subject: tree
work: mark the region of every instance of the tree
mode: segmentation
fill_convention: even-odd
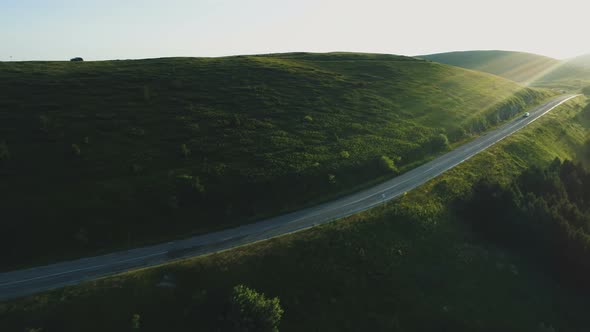
[[[140,329],[141,323],[141,316],[138,314],[133,314],[132,317],[131,321],[132,329],[136,330]]]
[[[280,306],[280,302],[278,298],[268,298],[263,294],[259,293],[254,290],[243,285],[234,286],[230,304],[230,309],[228,319],[235,331],[241,331],[278,332],[278,326],[284,311]]]
[[[590,86],[585,86],[587,87],[582,88],[582,93],[587,96],[590,96]]]
[[[431,147],[433,151],[444,151],[449,149],[449,141],[446,135],[444,134],[439,134],[434,136],[429,139],[429,144]]]
[[[392,173],[396,174],[398,173],[398,169],[396,165],[395,166],[395,162],[400,160],[402,158],[398,157],[392,159],[384,155],[379,158],[379,166],[381,170],[386,173]]]

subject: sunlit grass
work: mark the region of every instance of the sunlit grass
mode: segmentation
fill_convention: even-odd
[[[505,51],[468,51],[464,52],[454,52],[422,56],[423,58],[438,62],[466,68],[490,73],[516,81],[528,86],[539,86],[563,90],[578,90],[590,81],[590,72],[587,67],[581,66],[577,61],[558,60],[534,54]]]

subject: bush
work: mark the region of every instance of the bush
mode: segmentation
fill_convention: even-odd
[[[439,134],[430,138],[429,143],[429,144],[433,151],[445,151],[449,149],[449,141],[446,135],[444,134]]]
[[[201,193],[205,191],[205,187],[201,184],[199,176],[195,177],[188,175],[181,175],[177,177],[180,181],[180,182],[184,184],[188,187],[196,191]]]
[[[243,285],[239,285],[234,287],[232,296],[230,302],[230,309],[228,319],[235,331],[241,331],[278,332],[278,326],[284,311],[280,306],[280,302],[278,298],[268,298],[263,294],[257,292]]]
[[[182,144],[180,148],[182,156],[185,158],[187,158],[191,155],[191,151],[187,146],[186,144]]]
[[[81,150],[78,144],[72,144],[71,147],[72,154],[77,157],[79,157],[81,154]]]
[[[332,174],[328,174],[328,181],[330,184],[334,184],[336,183],[336,179],[335,175]]]
[[[395,165],[395,161],[386,156],[381,156],[379,159],[379,167],[382,171],[386,173],[390,173],[392,172],[397,174],[399,172],[397,166]],[[396,158],[399,162],[400,157]]]
[[[141,318],[139,314],[134,314],[132,317],[131,321],[132,329],[136,330],[140,329],[141,323]]]
[[[345,159],[348,159],[350,157],[350,153],[347,151],[341,151],[340,154],[341,157]]]
[[[313,122],[313,118],[309,115],[307,115],[304,117],[304,121],[307,122]]]
[[[10,154],[8,148],[8,147],[5,141],[0,141],[0,161],[4,160],[8,160],[10,158]]]

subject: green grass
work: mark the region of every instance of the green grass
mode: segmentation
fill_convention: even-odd
[[[419,57],[432,61],[474,70],[481,71],[507,78],[511,80],[532,86],[572,91],[576,91],[590,83],[590,68],[587,64],[587,58],[581,57],[568,60],[559,60],[535,54],[507,51],[465,51],[463,52],[454,52],[426,55]]]
[[[141,315],[143,331],[214,331],[233,285],[246,284],[272,297],[279,296],[285,312],[280,331],[541,331],[540,324],[554,326],[556,331],[585,331],[590,323],[587,313],[588,299],[552,279],[541,266],[517,254],[484,242],[453,217],[448,207],[455,197],[468,194],[472,184],[484,177],[498,181],[509,181],[527,166],[549,164],[555,157],[574,158],[590,137],[590,115],[583,109],[585,101],[580,97],[563,105],[519,132],[395,202],[330,224],[233,250],[53,291],[0,305],[0,328],[19,330],[26,327],[41,327],[51,331],[127,331],[130,327],[133,314]],[[165,273],[175,276],[177,288],[165,289],[156,286]]]
[[[462,52],[454,52],[435,54],[420,56],[420,58],[451,65],[481,71],[486,72],[513,80],[517,82],[527,83],[539,75],[543,74],[545,70],[559,64],[559,60],[534,54],[508,51],[466,51]]]
[[[322,201],[394,175],[390,168],[379,167],[382,155],[397,161],[395,166],[403,171],[444,151],[431,142],[444,133],[452,144],[467,139],[552,95],[549,91],[529,89],[491,75],[401,56],[339,53],[321,54],[296,53],[218,58],[180,58],[72,63],[68,62],[0,62],[0,89],[5,97],[0,100],[0,141],[5,141],[10,157],[0,163],[0,209],[3,229],[0,248],[5,256],[0,270],[169,239],[234,226]]]

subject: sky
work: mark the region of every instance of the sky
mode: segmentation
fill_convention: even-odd
[[[415,55],[462,50],[495,49],[531,52],[562,59],[590,53],[588,38],[589,5],[580,0],[547,1],[543,0],[497,0],[491,1],[469,0],[298,0],[294,1],[276,0],[105,0],[98,1],[70,0],[0,0],[0,61],[19,60],[65,60],[79,55],[87,60],[128,59],[179,56],[218,56],[302,51],[313,52],[342,51]]]

